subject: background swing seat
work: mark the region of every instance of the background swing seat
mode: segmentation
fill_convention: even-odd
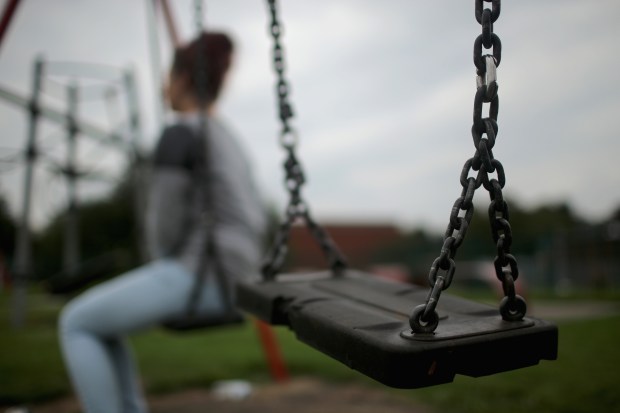
[[[417,388],[451,382],[456,374],[477,377],[539,364],[540,359],[553,360],[557,358],[558,327],[544,321],[528,317],[516,322],[504,322],[496,308],[445,294],[437,308],[440,319],[439,328],[432,334],[412,334],[408,318],[415,305],[425,303],[428,289],[382,279],[370,274],[347,269],[340,276],[328,271],[304,275],[292,274],[279,275],[277,281],[242,282],[237,288],[238,306],[271,324],[288,326],[294,331],[298,339],[352,368],[388,386],[399,388]]]
[[[194,317],[185,315],[175,319],[168,320],[162,323],[161,326],[168,330],[180,332],[193,331],[198,329],[202,329],[220,327],[225,327],[243,324],[246,321],[244,316],[240,312],[234,311],[227,311],[219,314],[197,315]]]

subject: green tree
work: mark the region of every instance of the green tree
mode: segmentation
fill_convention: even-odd
[[[526,210],[512,200],[507,200],[509,207],[509,220],[513,236],[512,252],[517,255],[532,255],[542,246],[547,244],[557,233],[568,232],[587,225],[584,220],[575,215],[566,203],[544,205],[531,210]],[[408,267],[415,281],[419,281],[427,276],[430,266],[435,258],[440,254],[442,245],[442,236],[438,234],[432,234],[416,228],[409,234],[402,241],[377,255],[376,260],[402,263]],[[469,226],[464,240],[457,252],[456,259],[461,260],[468,260],[493,259],[496,252],[488,216],[488,206],[476,205],[472,219]]]

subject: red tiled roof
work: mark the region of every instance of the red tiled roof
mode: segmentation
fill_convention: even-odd
[[[397,227],[390,225],[369,224],[355,225],[342,225],[334,224],[323,226],[347,258],[348,263],[353,267],[364,268],[371,265],[374,255],[379,251],[402,239],[402,235]],[[291,233],[290,242],[290,255],[289,268],[323,268],[327,265],[319,246],[305,226],[294,226]]]

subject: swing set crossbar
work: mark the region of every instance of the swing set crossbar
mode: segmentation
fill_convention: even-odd
[[[329,271],[301,275],[295,274],[280,274],[277,281],[247,282],[237,285],[237,296],[240,307],[271,324],[288,326],[296,335],[299,340],[352,368],[386,385],[397,388],[417,388],[452,382],[456,374],[478,377],[535,365],[541,360],[556,360],[558,333],[555,325],[530,317],[517,322],[503,321],[496,308],[446,294],[437,309],[441,322],[433,334],[412,334],[409,319],[412,303],[425,303],[428,290],[410,284],[398,283],[355,270],[347,270],[335,276]]]

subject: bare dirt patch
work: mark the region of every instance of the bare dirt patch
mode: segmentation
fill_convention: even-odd
[[[308,413],[312,412],[329,413],[412,413],[432,413],[431,409],[408,397],[397,395],[380,387],[366,386],[356,383],[330,383],[311,378],[295,378],[284,384],[267,384],[255,386],[251,395],[241,400],[228,400],[218,396],[208,389],[191,389],[164,395],[150,396],[148,402],[152,413],[201,413],[205,412],[234,413],[250,412],[255,413]],[[75,413],[81,411],[74,399],[64,399],[31,408],[33,413]]]

